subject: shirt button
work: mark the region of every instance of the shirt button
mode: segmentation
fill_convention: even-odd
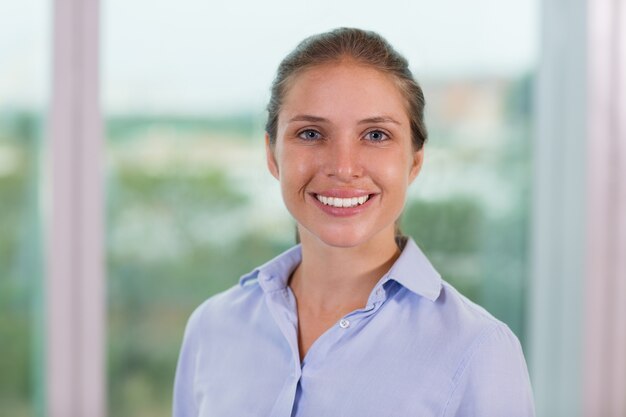
[[[350,321],[346,319],[341,319],[339,323],[339,326],[344,329],[349,327],[350,325]]]
[[[382,296],[383,290],[383,289],[379,287],[376,291],[376,295],[380,296],[381,294]]]

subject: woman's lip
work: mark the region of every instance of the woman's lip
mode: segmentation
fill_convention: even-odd
[[[378,194],[377,193],[362,189],[330,189],[327,190],[316,192],[311,193],[314,197],[318,195],[326,197],[343,198],[349,198],[366,196]]]
[[[379,195],[377,194],[371,194],[368,200],[363,204],[351,207],[337,207],[330,205],[326,205],[321,202],[317,198],[315,194],[311,194],[310,197],[313,203],[321,210],[328,215],[335,217],[349,217],[360,213],[367,209],[371,205],[373,200]]]

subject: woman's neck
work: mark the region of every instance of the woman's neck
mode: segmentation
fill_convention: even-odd
[[[388,271],[400,254],[400,250],[396,244],[393,234],[387,233],[356,247],[346,248],[337,248],[325,244],[315,237],[302,234],[302,261],[293,274],[289,284],[297,299],[299,308],[305,308],[314,314],[322,316],[326,315],[347,314],[355,309],[364,307],[371,291],[380,278]]]

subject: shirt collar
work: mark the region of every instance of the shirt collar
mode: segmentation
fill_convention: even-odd
[[[252,272],[241,277],[239,285],[244,286],[251,283],[256,279],[259,283],[264,291],[273,291],[283,289],[287,286],[288,280],[292,273],[301,261],[301,245],[298,244],[277,256],[271,260],[253,270]]]
[[[438,298],[442,287],[442,281],[441,277],[412,238],[409,238],[401,254],[396,261],[375,287],[373,292],[382,287],[388,280],[393,280],[414,293],[433,301]],[[255,279],[259,282],[264,291],[273,291],[285,288],[292,272],[301,261],[301,245],[296,245],[249,273],[241,277],[240,285],[244,286],[250,283]]]
[[[401,254],[384,278],[380,285],[382,285],[389,280],[394,280],[409,290],[434,302],[438,298],[442,288],[442,281],[441,277],[412,238],[409,238]]]

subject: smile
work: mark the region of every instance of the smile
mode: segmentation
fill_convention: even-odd
[[[365,195],[358,197],[347,198],[329,197],[317,194],[314,196],[323,204],[329,206],[340,208],[349,208],[358,206],[363,204],[370,199],[370,195]]]

